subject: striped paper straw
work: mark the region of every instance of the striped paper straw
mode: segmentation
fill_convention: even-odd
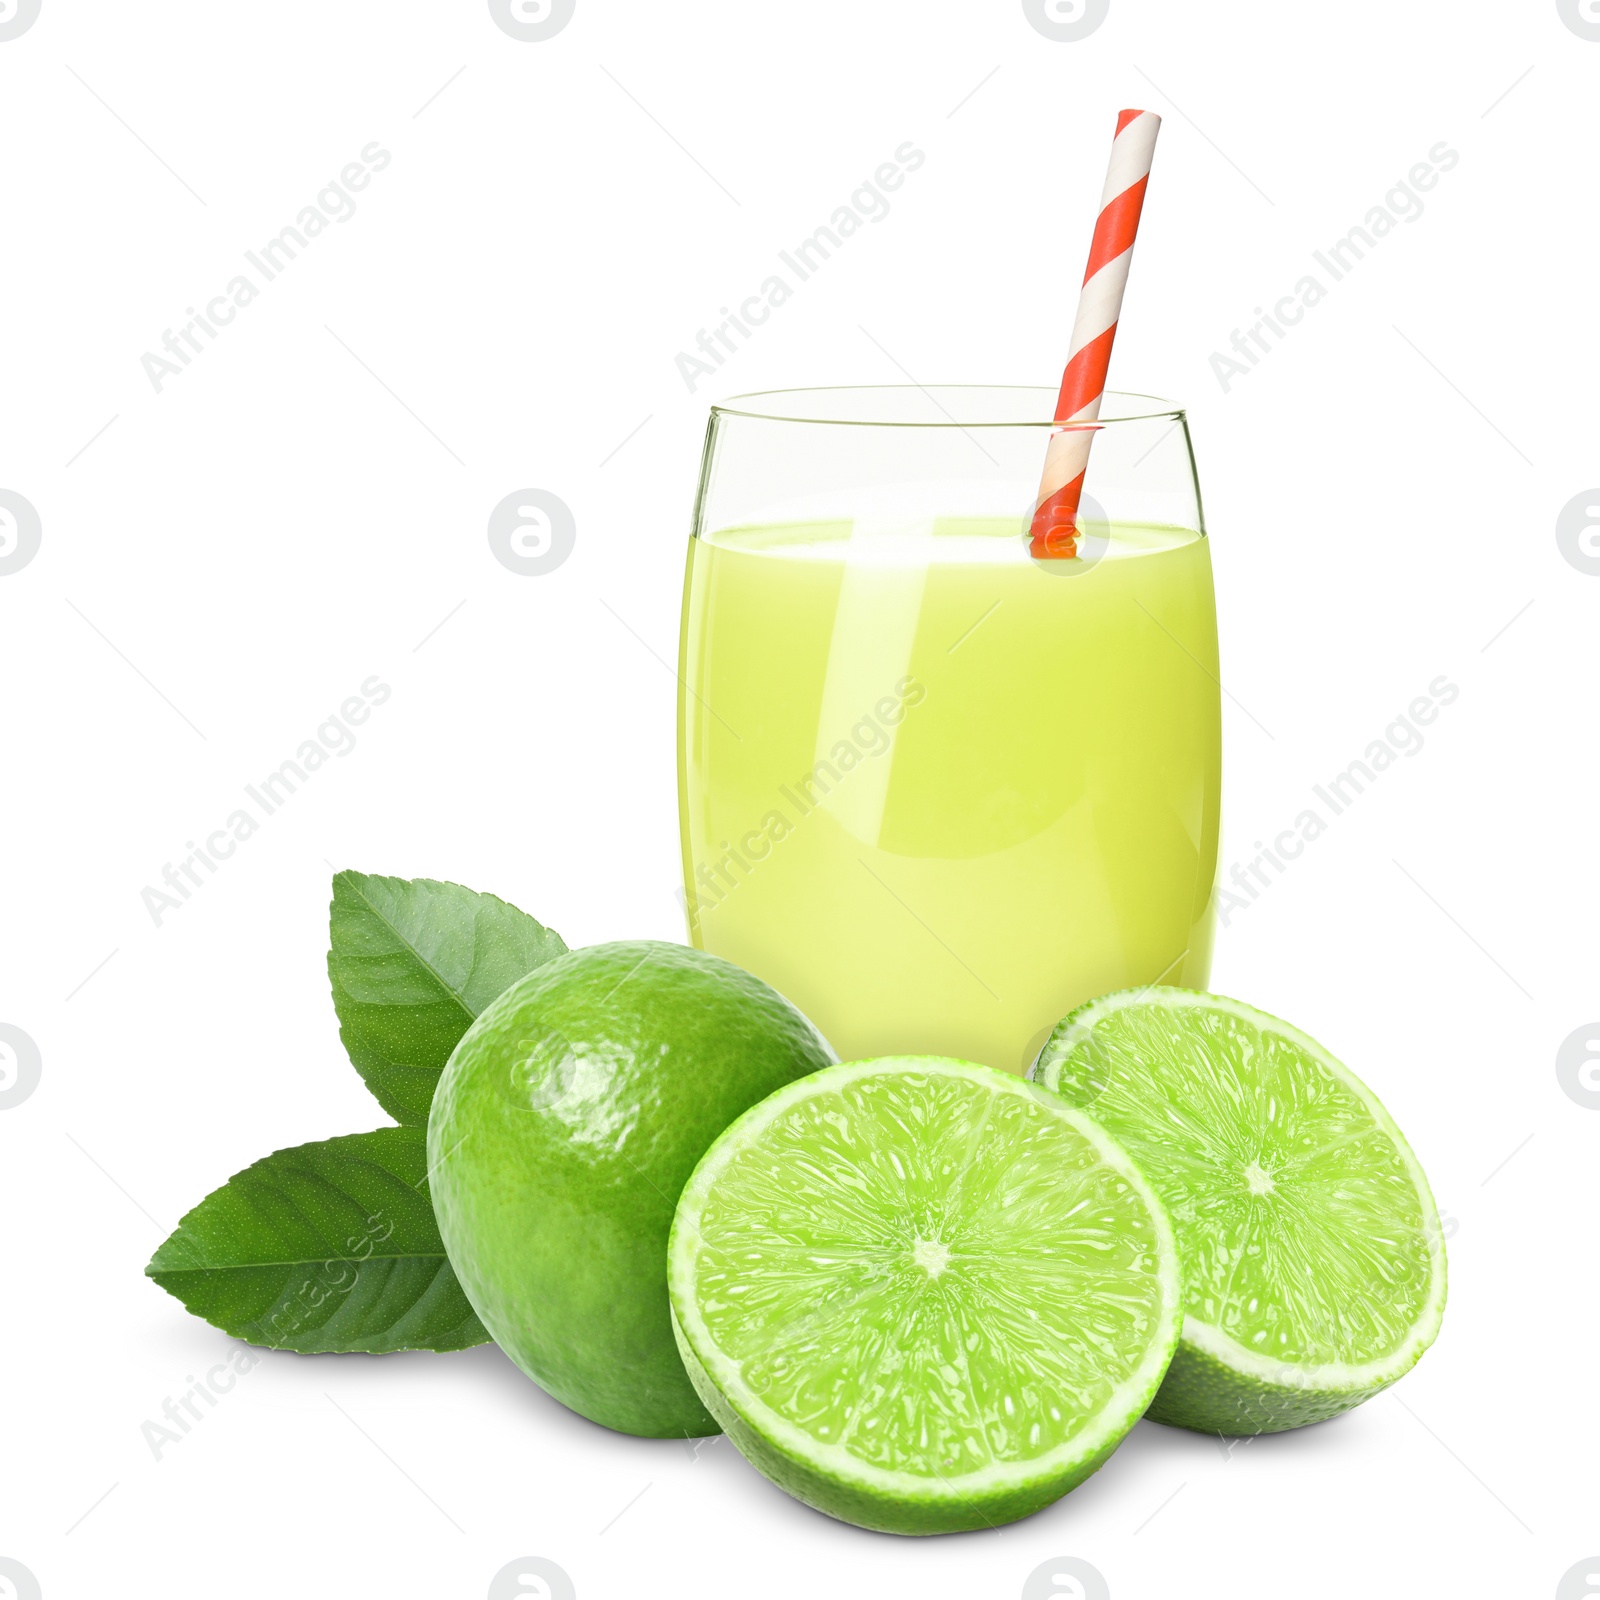
[[[1031,528],[1030,553],[1035,557],[1065,558],[1077,555],[1076,517],[1103,391],[1161,118],[1150,111],[1120,111],[1104,190],[1074,324],[1071,347],[1055,411],[1056,430],[1051,434]]]

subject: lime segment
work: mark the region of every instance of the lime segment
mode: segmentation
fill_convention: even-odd
[[[1442,1237],[1425,1177],[1399,1130],[1372,1093],[1322,1047],[1299,1030],[1237,1001],[1174,989],[1150,989],[1105,996],[1071,1014],[1047,1041],[1032,1077],[1093,1115],[1129,1150],[1169,1208],[1184,1262],[1186,1319],[1179,1356],[1150,1414],[1157,1419],[1225,1434],[1273,1431],[1338,1414],[1369,1397],[1409,1370],[1438,1332],[1446,1291]]]
[[[1180,1278],[1172,1235],[1160,1204],[1123,1152],[1089,1118],[1009,1075],[942,1058],[893,1058],[829,1068],[782,1089],[737,1121],[708,1151],[681,1196],[670,1243],[668,1283],[685,1364],[705,1401],[746,1455],[784,1488],[832,1515],[873,1528],[919,1534],[996,1525],[1043,1507],[1082,1480],[1108,1456],[1153,1396],[1176,1340]]]

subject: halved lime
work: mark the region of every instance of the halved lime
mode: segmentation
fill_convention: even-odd
[[[1088,1117],[1020,1079],[969,1063],[928,1056],[850,1062],[795,1081],[744,1114],[710,1147],[682,1192],[669,1243],[668,1282],[680,1352],[698,1392],[742,1452],[768,1477],[805,1502],[847,1522],[896,1533],[932,1533],[997,1526],[1050,1504],[1099,1467],[1142,1413],[1165,1373],[1177,1337],[1181,1278],[1172,1233],[1160,1202],[1124,1152]]]
[[[1278,1431],[1338,1415],[1387,1387],[1412,1367],[1439,1331],[1446,1291],[1445,1255],[1437,1215],[1424,1174],[1396,1125],[1370,1090],[1313,1039],[1274,1017],[1228,998],[1154,987],[1104,996],[1071,1013],[1049,1038],[1029,1076],[1090,1113],[1123,1144],[1168,1206],[1184,1260],[1185,1315],[1179,1351],[1149,1414],[1156,1421],[1231,1435]]]

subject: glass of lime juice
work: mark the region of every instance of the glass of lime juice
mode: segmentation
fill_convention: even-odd
[[[689,553],[680,644],[679,787],[686,907],[692,943],[749,969],[807,1012],[843,1058],[939,1053],[1020,1073],[1067,1010],[1104,992],[1156,983],[1203,989],[1209,977],[1219,814],[1220,706],[1212,573],[1187,423],[1180,408],[1145,396],[1107,392],[1089,468],[1075,559],[1032,559],[1027,534],[1056,395],[1046,388],[883,386],[747,394],[712,409]]]

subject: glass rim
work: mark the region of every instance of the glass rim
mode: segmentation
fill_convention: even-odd
[[[710,406],[712,419],[723,416],[822,426],[955,429],[961,431],[983,428],[1032,428],[1050,430],[1060,425],[1052,417],[1057,388],[1022,384],[909,384],[814,385],[734,394]],[[937,419],[856,415],[818,415],[792,399],[787,406],[779,403],[793,396],[864,396],[869,395],[900,397],[919,395],[946,414]],[[1106,389],[1103,404],[1112,410],[1097,421],[1102,428],[1137,422],[1185,421],[1185,408],[1164,398],[1131,391]],[[979,394],[1041,397],[1046,415],[963,419],[952,414],[934,397],[941,394],[961,396]]]

